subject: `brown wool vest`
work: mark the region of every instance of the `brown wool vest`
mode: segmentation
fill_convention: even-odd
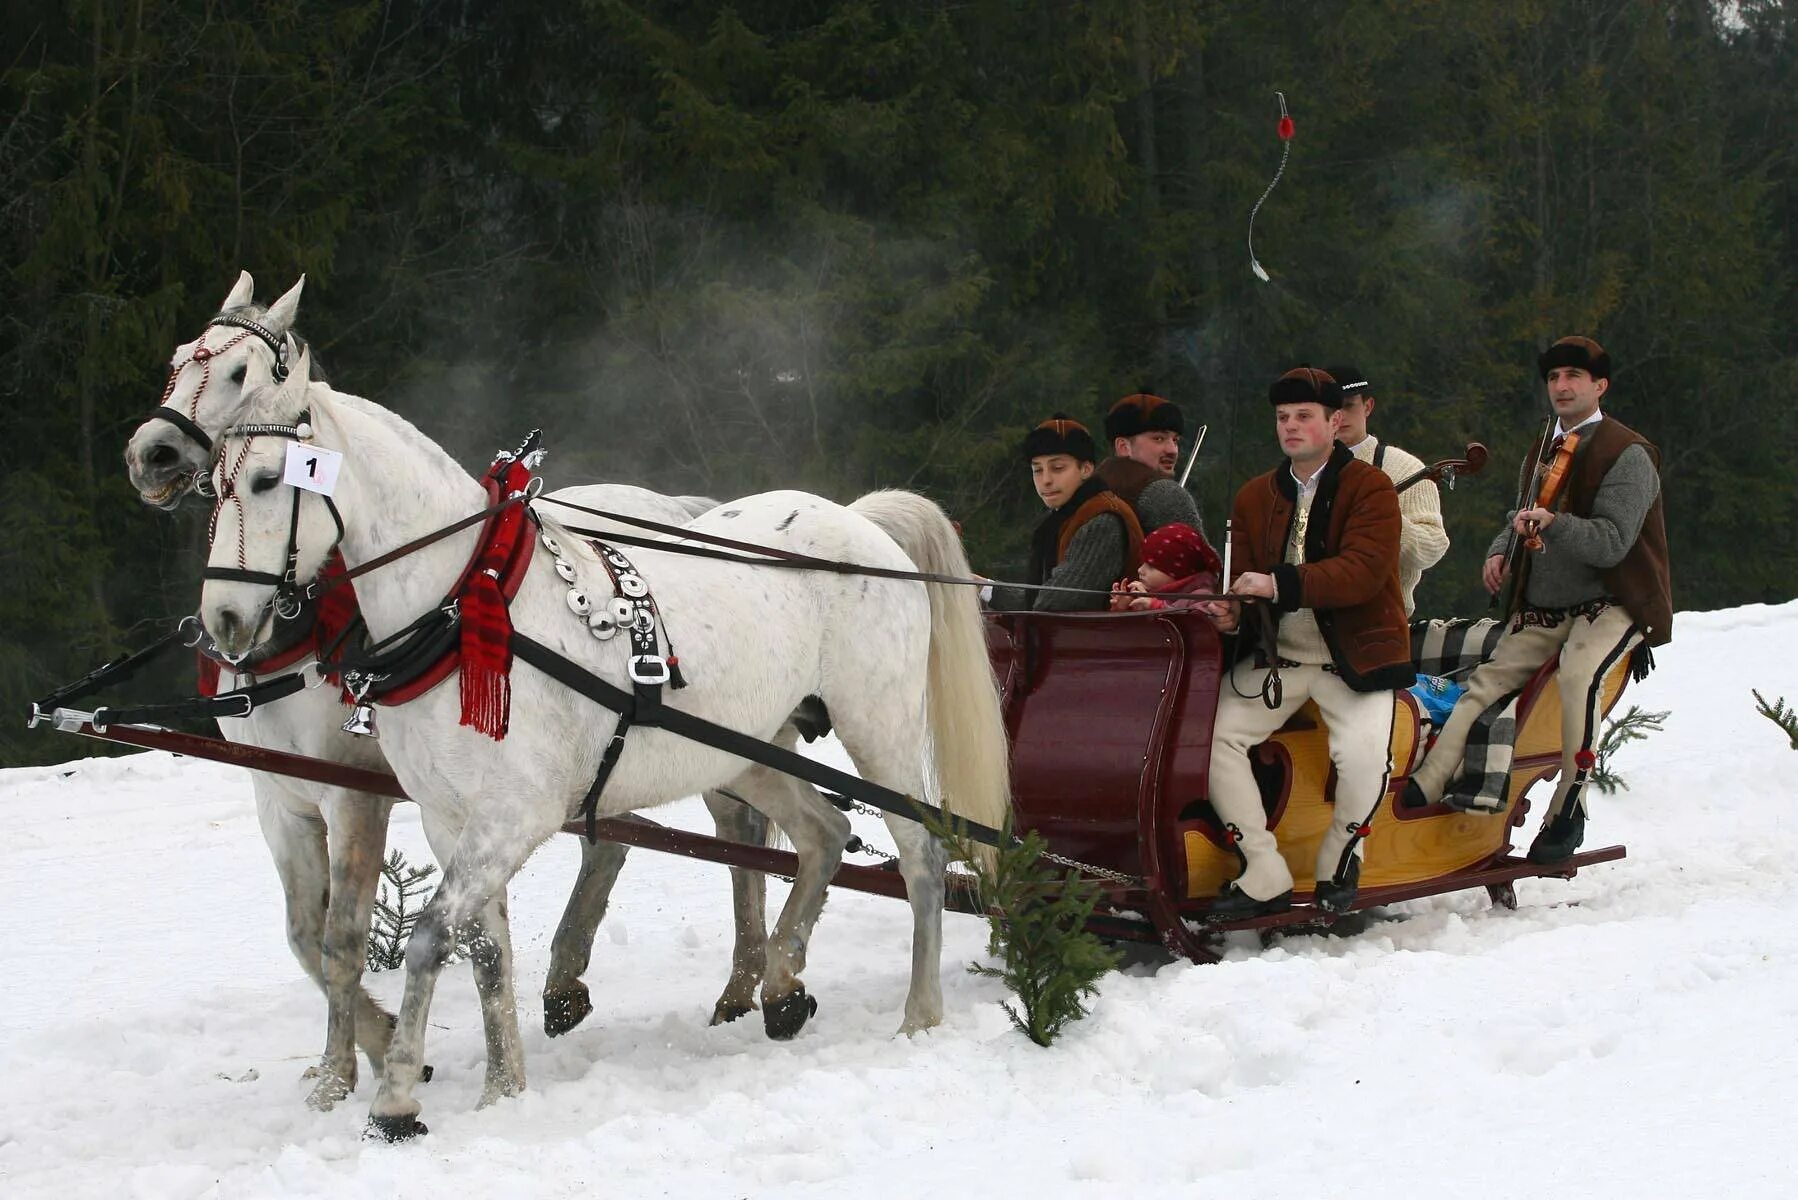
[[[1672,608],[1669,558],[1663,510],[1664,485],[1648,509],[1636,540],[1620,562],[1600,573],[1608,593],[1625,607],[1634,621],[1644,629],[1644,639],[1649,646],[1665,645],[1671,638]],[[1597,424],[1580,430],[1580,442],[1556,511],[1590,519],[1598,490],[1609,470],[1628,447],[1641,444],[1659,471],[1660,457],[1657,447],[1627,426],[1607,416]],[[1513,594],[1521,602],[1527,570],[1528,554],[1519,555],[1520,578]],[[1542,448],[1539,438],[1525,462],[1526,471],[1539,458]]]
[[[1073,537],[1084,524],[1103,513],[1109,512],[1118,516],[1123,524],[1127,541],[1124,577],[1134,577],[1140,563],[1144,534],[1134,509],[1125,501],[1112,492],[1102,492],[1085,501],[1063,525],[1058,535],[1055,561],[1058,565],[1065,557]]]

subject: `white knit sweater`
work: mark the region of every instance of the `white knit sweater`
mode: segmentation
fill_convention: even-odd
[[[1450,545],[1442,517],[1439,490],[1433,481],[1423,480],[1399,494],[1399,504],[1402,520],[1399,574],[1406,614],[1410,616],[1416,607],[1414,593],[1423,571],[1441,561]],[[1411,454],[1395,446],[1387,445],[1381,469],[1396,484],[1425,469],[1425,464]],[[1351,450],[1358,459],[1372,464],[1379,441],[1370,435]]]

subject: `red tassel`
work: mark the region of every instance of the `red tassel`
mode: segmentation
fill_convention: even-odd
[[[196,659],[198,682],[198,694],[204,697],[212,697],[218,693],[221,676],[221,667],[218,661],[196,652]]]
[[[498,741],[506,735],[509,716],[510,623],[506,603],[494,574],[482,569],[474,574],[460,597],[460,686],[461,708],[460,724],[470,726]]]
[[[1596,763],[1596,756],[1590,749],[1582,749],[1575,754],[1576,766],[1583,771],[1592,769]]]
[[[1295,135],[1295,124],[1290,116],[1283,115],[1278,121],[1278,135],[1281,140],[1289,140]]]

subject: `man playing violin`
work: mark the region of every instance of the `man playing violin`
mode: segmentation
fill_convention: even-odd
[[[1520,473],[1519,503],[1489,551],[1481,577],[1490,592],[1505,591],[1505,616],[1509,623],[1490,660],[1477,668],[1434,745],[1408,782],[1402,803],[1415,808],[1440,801],[1461,769],[1469,729],[1480,712],[1518,692],[1549,657],[1559,654],[1563,760],[1554,795],[1527,857],[1541,865],[1566,860],[1581,846],[1587,821],[1583,789],[1595,762],[1594,746],[1605,675],[1624,656],[1670,641],[1672,613],[1669,566],[1656,447],[1600,409],[1610,385],[1611,363],[1605,350],[1589,337],[1571,336],[1556,341],[1537,360],[1556,421],[1537,440]]]

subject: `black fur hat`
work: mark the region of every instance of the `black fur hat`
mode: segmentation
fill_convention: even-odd
[[[1573,367],[1583,369],[1595,379],[1610,379],[1611,362],[1607,352],[1594,340],[1583,336],[1575,335],[1559,339],[1539,355],[1538,363],[1540,375],[1545,379],[1549,371],[1557,367]]]
[[[1326,371],[1308,366],[1300,366],[1285,373],[1269,387],[1269,400],[1274,405],[1304,403],[1318,403],[1331,410],[1339,409],[1343,401],[1343,391],[1333,376]]]
[[[1146,432],[1169,431],[1178,434],[1184,434],[1183,414],[1179,407],[1163,397],[1148,393],[1137,393],[1122,398],[1112,405],[1104,420],[1104,431],[1108,442],[1119,437],[1132,437]]]
[[[1066,454],[1082,462],[1096,462],[1096,449],[1094,441],[1087,427],[1059,412],[1040,424],[1027,435],[1022,444],[1023,457],[1027,460],[1046,455]]]

